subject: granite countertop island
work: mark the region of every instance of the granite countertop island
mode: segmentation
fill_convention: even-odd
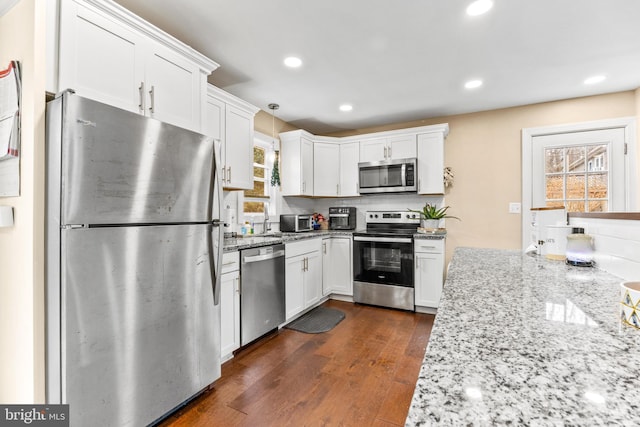
[[[595,268],[576,267],[515,251],[487,249],[456,248],[405,426],[472,426],[517,425],[545,426],[640,425],[640,331],[619,321],[619,278]]]

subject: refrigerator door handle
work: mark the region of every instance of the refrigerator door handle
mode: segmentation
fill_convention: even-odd
[[[214,305],[218,305],[220,300],[221,265],[222,267],[224,229],[220,218],[216,218],[211,220],[211,226],[209,235],[210,245],[210,262],[212,273],[212,281],[214,301]],[[217,209],[218,215],[222,215],[223,203],[223,196],[219,174],[221,172],[218,153],[220,153],[219,146],[219,141],[214,140],[214,151],[212,173],[212,188],[213,186],[212,202],[216,203],[216,195],[218,204]],[[216,238],[215,241],[213,236],[214,228],[217,228]]]

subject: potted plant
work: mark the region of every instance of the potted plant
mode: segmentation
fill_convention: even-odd
[[[408,211],[418,213],[421,215],[422,221],[422,227],[426,229],[431,231],[435,230],[439,228],[440,220],[444,218],[451,218],[455,219],[460,220],[460,218],[446,214],[447,210],[451,207],[447,206],[439,208],[434,204],[433,205],[426,203],[422,210],[416,210],[408,209]]]

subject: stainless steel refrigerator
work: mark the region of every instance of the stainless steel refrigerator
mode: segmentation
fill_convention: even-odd
[[[220,375],[220,314],[218,301],[223,230],[219,222],[221,191],[213,139],[202,135],[78,96],[68,90],[47,105],[47,252],[46,283],[47,329],[47,403],[69,403],[71,426],[140,426],[154,422],[213,383]]]

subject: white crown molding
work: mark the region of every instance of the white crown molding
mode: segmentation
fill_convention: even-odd
[[[449,132],[449,125],[447,123],[433,125],[399,129],[394,130],[371,133],[341,137],[317,136],[303,130],[298,130],[281,133],[280,136],[290,137],[297,136],[304,136],[316,142],[345,143],[350,142],[357,142],[366,139],[386,138],[396,136],[410,134],[416,134],[433,133],[442,132],[445,139]]]
[[[231,105],[235,107],[248,112],[254,115],[261,109],[259,108],[215,86],[211,84],[207,84],[207,94],[221,100],[227,104]]]

